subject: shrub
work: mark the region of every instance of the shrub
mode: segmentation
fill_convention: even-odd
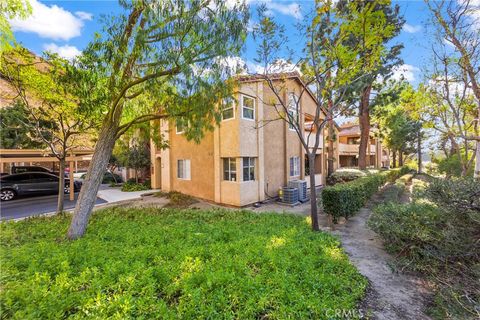
[[[329,185],[333,185],[339,183],[349,182],[358,179],[358,178],[367,176],[368,173],[365,172],[357,169],[340,169],[336,171],[328,178],[328,183]]]
[[[381,186],[385,184],[385,182],[394,180],[400,175],[410,170],[407,168],[405,168],[390,170],[364,176],[353,181],[325,187],[322,191],[322,196],[321,194],[323,208],[326,213],[332,215],[335,221],[336,221],[338,217],[343,217],[347,218],[356,213]]]
[[[322,191],[322,200],[324,211],[333,216],[335,220],[339,217],[343,217],[347,218],[357,212],[385,181],[385,176],[381,174],[373,174],[347,183],[337,184],[333,186],[325,187]]]
[[[274,213],[258,214],[246,211],[214,210],[207,211],[146,208],[117,208],[94,212],[84,238],[71,242],[63,238],[71,220],[69,216],[31,219],[14,223],[0,223],[0,260],[2,267],[0,306],[3,319],[84,319],[321,319],[325,319],[325,310],[353,310],[363,296],[367,285],[366,279],[352,266],[336,238],[324,232],[312,232],[304,217]]]
[[[142,191],[151,189],[150,188],[150,187],[146,185],[141,183],[137,183],[128,181],[129,182],[127,182],[123,184],[121,190],[125,192]]]
[[[428,185],[423,185],[424,191],[419,194],[431,201],[423,201],[419,199],[409,204],[389,203],[376,207],[368,222],[369,226],[383,238],[386,248],[397,256],[399,265],[406,270],[423,272],[428,278],[436,284],[437,291],[433,313],[437,318],[466,319],[473,319],[478,317],[478,307],[480,299],[480,288],[477,283],[480,278],[480,227],[477,208],[479,199],[478,195],[480,185],[472,179],[459,179],[455,180],[434,180]]]

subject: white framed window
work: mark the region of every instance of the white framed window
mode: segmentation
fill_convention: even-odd
[[[187,180],[191,180],[190,161],[189,159],[181,159],[177,160],[177,177],[178,179]]]
[[[299,119],[299,102],[298,98],[295,94],[295,93],[292,92],[288,94],[288,110],[289,118],[288,125],[290,130],[295,131],[295,126],[290,122],[293,121],[298,127]]]
[[[237,181],[236,164],[236,158],[223,158],[223,164],[224,180],[229,181]]]
[[[243,157],[243,181],[254,181],[255,179],[255,158],[251,157]]]
[[[290,158],[290,176],[292,177],[301,175],[300,174],[300,158],[297,156]]]
[[[231,98],[227,98],[222,101],[222,110],[221,112],[222,120],[227,120],[236,118],[235,117],[235,113],[234,100]]]
[[[176,122],[176,134],[183,134],[185,132],[186,126],[185,121],[181,119],[177,119]]]
[[[244,95],[241,96],[242,113],[242,117],[243,119],[254,120],[255,118],[255,99],[252,98]]]

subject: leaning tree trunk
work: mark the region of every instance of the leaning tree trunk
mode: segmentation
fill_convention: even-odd
[[[315,184],[315,155],[313,152],[309,152],[308,156],[309,166],[310,174],[309,172],[310,186],[310,198],[311,214],[312,226],[312,230],[317,231],[319,230],[318,213],[317,202],[317,198]]]
[[[369,103],[369,99],[372,87],[372,85],[368,85],[362,93],[359,109],[359,119],[360,135],[359,156],[358,161],[359,169],[366,169],[367,165],[367,148],[369,144],[370,134],[370,122]]]
[[[119,121],[112,120],[105,122],[101,131],[90,163],[89,168],[76,204],[72,221],[68,231],[68,239],[76,239],[80,237],[85,233],[89,218],[97,197],[97,193],[101,183],[115,144]]]
[[[60,160],[59,158],[59,177],[58,192],[57,207],[56,214],[59,214],[63,212],[64,208],[64,204],[65,190],[64,192],[65,184],[65,173],[64,175],[65,167],[65,158],[61,158]]]

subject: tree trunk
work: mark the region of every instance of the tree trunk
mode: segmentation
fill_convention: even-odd
[[[138,169],[134,169],[135,175],[135,181],[138,185]]]
[[[392,155],[392,167],[395,168],[397,167],[397,151],[395,150],[393,150]]]
[[[422,133],[420,129],[418,130],[417,145],[418,169],[418,171],[417,171],[419,174],[422,173],[422,145],[421,147],[422,140],[422,136],[421,138]]]
[[[318,231],[319,229],[318,214],[316,191],[315,184],[315,154],[309,151],[308,156],[309,166],[310,174],[309,172],[310,186],[310,202],[311,210],[312,230],[314,231]]]
[[[367,165],[367,148],[369,144],[370,134],[370,124],[369,103],[369,99],[372,85],[368,85],[362,93],[359,109],[359,119],[360,135],[359,156],[358,161],[359,169],[366,169]]]
[[[399,156],[398,154],[399,162],[399,167],[403,167],[404,164],[403,159],[403,151],[401,150],[399,150]]]
[[[474,178],[476,179],[480,179],[480,141],[477,140],[476,145],[476,155],[474,173]]]
[[[335,125],[333,120],[330,115],[328,122],[328,146],[327,157],[328,155],[327,162],[327,178],[331,176],[334,172],[334,162],[335,158],[334,151],[334,139],[335,131],[334,127]]]
[[[57,205],[56,214],[59,214],[63,212],[64,208],[64,200],[65,194],[64,190],[65,184],[65,178],[64,174],[65,168],[65,158],[61,158],[63,159],[59,159],[59,175],[58,194]]]
[[[72,221],[68,231],[68,239],[76,239],[80,237],[85,233],[89,218],[97,197],[97,193],[105,172],[116,141],[116,136],[118,128],[118,121],[114,121],[110,120],[110,122],[105,122],[101,131],[90,163],[89,168],[76,204]]]

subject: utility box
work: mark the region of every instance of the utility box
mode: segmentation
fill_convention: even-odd
[[[290,188],[294,188],[298,189],[298,201],[302,202],[306,202],[309,201],[309,196],[307,190],[307,182],[304,180],[293,180],[288,182],[288,187]]]
[[[298,203],[299,201],[299,193],[297,188],[285,187],[283,187],[282,190],[280,199],[281,201],[282,202],[290,205],[294,205]]]

